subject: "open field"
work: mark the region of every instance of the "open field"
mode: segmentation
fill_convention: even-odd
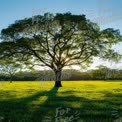
[[[0,121],[7,122],[116,122],[118,119],[118,122],[122,121],[122,81],[111,81],[107,82],[103,81],[96,81],[90,82],[92,81],[85,82],[87,81],[80,82],[64,81],[62,82],[63,86],[64,87],[58,88],[53,88],[54,82],[15,82],[11,83],[7,82],[0,82]],[[58,120],[60,119],[61,121]]]

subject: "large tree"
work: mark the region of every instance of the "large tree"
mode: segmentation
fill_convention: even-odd
[[[95,23],[91,22],[90,20],[86,19],[85,15],[74,15],[70,13],[65,13],[63,14],[59,13],[55,14],[45,13],[46,14],[42,15],[35,16],[31,18],[26,18],[22,20],[15,21],[15,23],[10,25],[8,28],[2,30],[1,35],[3,41],[0,44],[0,58],[8,57],[12,57],[14,61],[19,61],[26,64],[38,65],[43,66],[47,66],[53,70],[55,74],[55,86],[57,87],[61,87],[61,78],[62,70],[65,66],[78,65],[87,64],[92,62],[93,57],[100,57],[106,59],[110,59],[117,60],[119,59],[121,55],[120,55],[112,49],[112,45],[117,43],[121,41],[122,39],[119,30],[115,30],[111,28],[108,28],[104,30],[100,30],[99,26]]]

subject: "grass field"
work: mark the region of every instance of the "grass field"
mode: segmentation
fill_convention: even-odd
[[[122,121],[122,81],[113,81],[115,82],[109,81],[108,82],[102,81],[87,81],[89,82],[83,81],[84,82],[62,81],[63,87],[59,88],[53,88],[54,82],[15,82],[11,83],[7,82],[0,82],[0,121],[5,122],[114,122],[118,122]]]

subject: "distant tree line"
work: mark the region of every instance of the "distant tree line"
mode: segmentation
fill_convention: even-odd
[[[122,70],[112,69],[108,68],[104,66],[99,66],[98,69],[91,70],[85,71],[87,72],[82,72],[78,70],[72,69],[67,69],[63,70],[62,76],[62,80],[69,80],[67,81],[72,80],[122,80]],[[20,71],[21,72],[15,73],[17,74],[12,77],[13,81],[54,81],[55,79],[55,75],[53,71],[49,70],[44,70],[46,71],[34,71],[26,72],[28,71],[24,72]],[[4,74],[0,74],[0,80],[3,81],[3,80],[6,81],[10,81],[10,79],[11,79],[9,75]]]

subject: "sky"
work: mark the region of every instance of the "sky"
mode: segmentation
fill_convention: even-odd
[[[6,28],[11,24],[15,22],[15,20],[19,20],[27,17],[31,17],[35,15],[42,14],[48,12],[55,13],[59,12],[60,13],[70,12],[74,14],[85,14],[87,18],[94,22],[98,23],[100,26],[101,30],[110,27],[115,29],[119,29],[122,35],[122,9],[121,4],[122,6],[122,0],[0,0],[0,31],[4,28]],[[110,67],[117,68],[122,68],[122,61],[119,61],[121,62],[117,64],[108,62],[103,62],[100,60],[95,58],[94,63],[91,67],[92,68],[101,63],[102,63]],[[114,47],[114,48],[121,53],[122,53],[122,48],[121,50],[122,45],[121,43]]]

